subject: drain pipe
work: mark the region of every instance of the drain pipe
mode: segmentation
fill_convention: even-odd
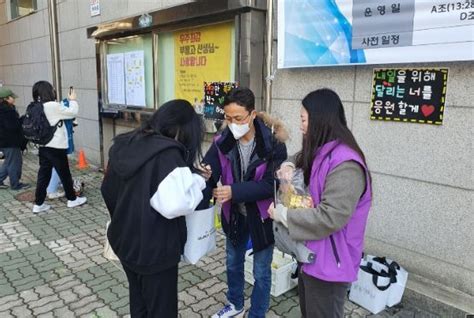
[[[48,0],[49,25],[50,38],[51,56],[52,64],[53,82],[53,86],[55,87],[57,94],[57,99],[61,100],[62,98],[60,62],[59,47],[58,21],[56,0]]]
[[[273,76],[272,69],[272,55],[273,33],[273,0],[267,0],[267,17],[266,26],[267,30],[266,37],[266,45],[265,58],[266,66],[265,87],[264,108],[265,112],[271,114],[271,97]]]

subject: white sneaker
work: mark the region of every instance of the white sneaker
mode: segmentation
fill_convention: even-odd
[[[45,203],[41,204],[43,205],[38,205],[34,204],[33,207],[32,213],[37,213],[44,212],[50,209],[51,207],[51,206]]]
[[[59,191],[55,192],[52,192],[47,194],[48,199],[53,200],[53,199],[57,199],[65,196],[65,192],[63,191]]]
[[[245,314],[244,306],[241,310],[236,310],[234,305],[230,303],[225,306],[218,312],[211,317],[214,318],[229,318],[231,317],[240,318],[244,317],[244,312]]]
[[[87,202],[87,198],[85,197],[76,197],[76,199],[74,200],[68,200],[67,205],[68,208],[71,208],[76,207],[82,205]]]

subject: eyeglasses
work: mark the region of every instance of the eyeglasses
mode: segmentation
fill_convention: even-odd
[[[227,122],[232,123],[241,123],[247,119],[251,114],[249,111],[249,114],[247,116],[243,117],[238,115],[233,117],[226,115],[224,115],[224,118]]]

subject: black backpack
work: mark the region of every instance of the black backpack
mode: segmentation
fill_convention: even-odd
[[[23,133],[26,139],[36,144],[41,145],[45,145],[49,143],[52,139],[57,128],[62,126],[62,121],[59,121],[55,126],[51,126],[44,112],[44,107],[42,103],[38,101],[32,101],[28,106],[25,114],[22,119],[22,125]]]

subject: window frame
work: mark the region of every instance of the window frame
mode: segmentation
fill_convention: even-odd
[[[7,22],[14,21],[30,15],[38,11],[38,0],[31,0],[32,7],[30,11],[29,12],[22,15],[20,13],[18,7],[19,9],[18,2],[20,0],[7,0],[6,3]],[[16,6],[17,16],[13,17],[12,13],[13,7],[14,9],[13,2],[15,2]]]

